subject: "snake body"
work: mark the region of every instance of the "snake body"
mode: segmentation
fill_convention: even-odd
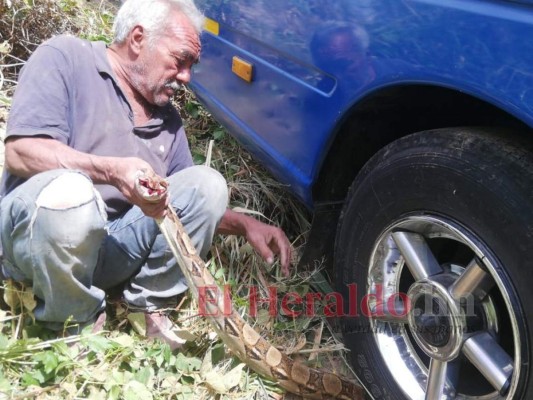
[[[224,306],[223,292],[197,253],[179,218],[171,206],[168,206],[167,215],[162,219],[155,220],[167,241],[188,283],[189,289],[196,300],[205,304],[206,316],[225,345],[245,363],[256,372],[276,382],[288,391],[306,398],[323,400],[327,399],[358,400],[364,399],[364,393],[361,386],[331,373],[314,369],[295,361],[272,345],[251,327],[232,307],[229,311]],[[141,176],[137,181],[137,190],[147,199],[155,200],[164,194],[167,188],[167,182],[161,178]]]

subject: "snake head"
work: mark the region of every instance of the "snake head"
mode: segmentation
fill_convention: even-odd
[[[160,177],[156,175],[147,175],[146,171],[138,171],[135,184],[136,189],[141,196],[147,201],[156,202],[160,200],[166,193],[168,189],[169,184],[165,179]]]

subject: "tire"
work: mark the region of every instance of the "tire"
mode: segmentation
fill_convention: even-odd
[[[533,399],[533,388],[530,365],[531,339],[528,323],[533,320],[533,276],[531,272],[533,247],[533,151],[528,142],[510,133],[481,128],[456,128],[420,132],[400,139],[385,147],[368,162],[353,183],[346,200],[337,231],[335,250],[335,286],[352,308],[339,320],[345,342],[349,349],[355,371],[375,399],[471,398],[482,399]]]

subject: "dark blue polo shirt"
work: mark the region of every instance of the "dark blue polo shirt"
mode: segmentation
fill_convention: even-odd
[[[193,164],[182,122],[176,110],[171,104],[157,108],[151,120],[144,126],[134,126],[132,109],[119,86],[107,57],[105,44],[101,42],[91,42],[68,36],[58,36],[39,46],[23,68],[13,100],[7,126],[6,137],[42,135],[55,139],[79,151],[102,156],[137,157],[147,161],[160,176],[168,176],[177,171]],[[106,203],[108,215],[112,218],[124,212],[131,206],[117,189],[109,185],[96,185]],[[4,170],[0,190],[3,196],[25,180],[12,175]]]

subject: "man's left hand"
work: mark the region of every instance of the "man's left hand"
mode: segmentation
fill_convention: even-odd
[[[278,227],[266,224],[254,218],[228,209],[224,215],[218,229],[218,233],[231,234],[236,234],[244,236],[247,240],[266,262],[270,264],[274,263],[274,256],[279,256],[283,274],[289,277],[289,267],[291,259],[291,245],[283,230]]]

